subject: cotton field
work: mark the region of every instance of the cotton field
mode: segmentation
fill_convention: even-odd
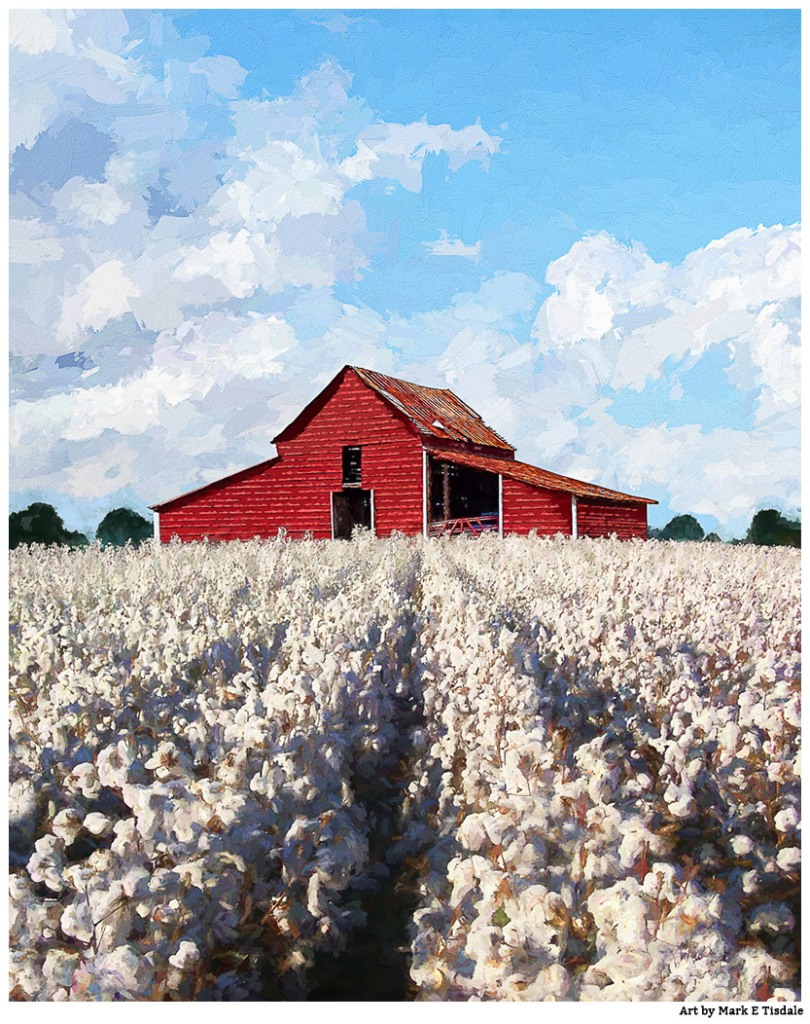
[[[338,975],[363,999],[383,960],[401,979],[400,998],[422,1000],[795,1000],[799,993],[800,558],[796,550],[717,545],[522,538],[432,541],[359,535],[351,542],[285,541],[108,549],[19,548],[11,553],[10,694],[11,998],[19,1000],[324,999]]]

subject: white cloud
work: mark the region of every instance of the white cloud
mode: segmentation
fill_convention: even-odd
[[[27,55],[38,55],[56,49],[60,39],[64,45],[69,39],[70,31],[66,24],[59,24],[60,12],[53,12],[53,16],[39,10],[11,10],[9,14],[10,44]]]
[[[450,170],[455,171],[469,161],[478,161],[486,168],[492,155],[498,151],[501,139],[490,135],[479,125],[469,126],[456,131],[448,125],[430,125],[423,121],[407,125],[383,123],[369,126],[359,136],[355,153],[340,164],[340,173],[351,182],[355,183],[379,177],[397,179],[408,191],[419,192],[422,186],[422,166],[427,153],[447,152]]]
[[[72,294],[65,299],[58,333],[69,342],[78,330],[86,329],[99,330],[111,319],[118,317],[132,310],[131,300],[140,296],[140,288],[125,274],[122,260],[108,260],[84,278]]]
[[[422,243],[433,256],[453,256],[466,258],[478,263],[481,253],[481,241],[476,242],[472,245],[466,245],[459,239],[450,239],[446,231],[442,230],[438,240]]]

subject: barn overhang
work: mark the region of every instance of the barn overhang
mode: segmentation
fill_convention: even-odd
[[[657,500],[629,494],[602,487],[550,472],[516,460],[496,458],[463,452],[443,450],[426,445],[426,450],[433,459],[454,463],[515,480],[530,486],[565,492],[579,499],[595,499],[623,504],[657,504]]]

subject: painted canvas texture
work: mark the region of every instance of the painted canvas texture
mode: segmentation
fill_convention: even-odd
[[[10,13],[10,999],[19,1001],[696,1002],[769,1005],[790,1014],[800,993],[800,12],[788,10],[26,10]]]

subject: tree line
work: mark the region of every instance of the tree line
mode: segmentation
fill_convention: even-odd
[[[754,515],[744,538],[731,540],[730,544],[752,544],[766,546],[780,546],[801,547],[801,521],[788,519],[776,510],[768,509],[759,511]],[[693,515],[686,514],[674,517],[663,529],[648,528],[648,538],[660,540],[723,542],[714,531],[705,536],[703,529]]]
[[[66,529],[56,509],[49,504],[37,502],[22,511],[11,513],[9,519],[9,547],[13,549],[22,544],[62,545],[72,547],[82,547],[91,543],[84,534]],[[767,509],[755,514],[744,538],[732,540],[730,544],[747,544],[801,547],[801,522],[783,517],[777,510]],[[153,536],[153,527],[150,521],[128,508],[119,508],[107,513],[96,530],[96,539],[104,546],[111,545],[122,546],[129,542],[136,546]],[[648,528],[648,538],[659,540],[723,542],[715,532],[706,535],[694,516],[687,514],[674,517],[663,529]]]
[[[83,547],[90,543],[87,536],[79,532],[66,529],[62,519],[54,507],[46,503],[36,502],[21,511],[11,513],[9,517],[9,546],[11,550],[22,544],[35,544]],[[107,513],[96,530],[96,539],[104,546],[112,545],[122,546],[129,542],[136,546],[153,536],[153,526],[150,521],[128,508],[119,508]]]

